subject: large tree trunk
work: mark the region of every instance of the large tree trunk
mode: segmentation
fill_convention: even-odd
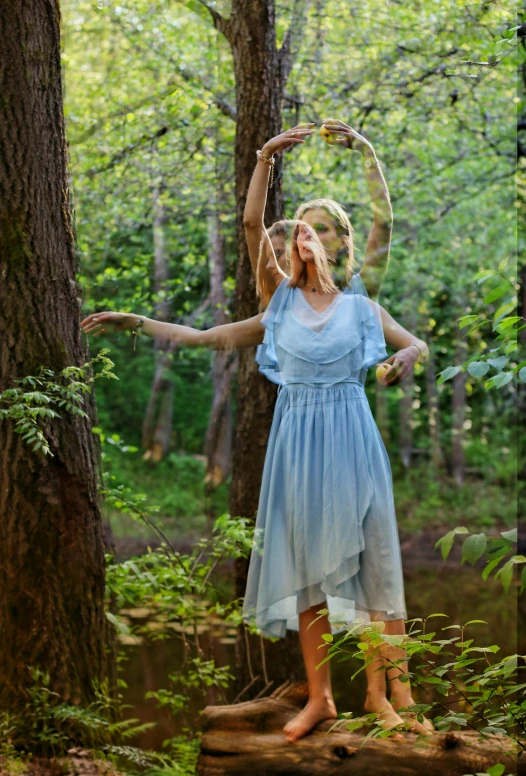
[[[142,441],[145,452],[144,458],[157,462],[167,455],[170,449],[172,431],[174,391],[172,371],[173,355],[174,347],[154,338],[155,364],[154,377],[143,424]],[[165,244],[165,213],[162,197],[162,180],[157,180],[154,186],[152,195],[154,258],[154,290],[158,298],[155,310],[155,318],[162,321],[167,321],[170,313],[170,304],[165,293],[168,276],[168,263]]]
[[[235,69],[237,119],[235,148],[236,218],[238,253],[235,306],[235,319],[242,320],[258,313],[254,279],[244,235],[243,216],[247,192],[256,161],[256,152],[268,139],[281,131],[281,108],[286,79],[290,70],[290,36],[279,52],[276,47],[276,36],[274,0],[232,0],[230,17],[226,20],[208,5],[216,27],[224,33],[232,48]],[[240,351],[238,376],[237,415],[232,466],[233,470],[229,510],[233,516],[254,516],[257,509],[264,460],[276,394],[276,387],[260,374],[254,360],[255,351],[251,348]],[[250,637],[240,628],[236,648],[236,678],[240,689],[250,684],[250,694],[259,692],[268,682],[280,684],[284,678],[297,676],[300,663],[296,651],[290,644],[291,636],[274,643]],[[269,190],[265,220],[268,225],[282,217],[282,196],[279,159],[275,171],[275,186]],[[245,595],[248,561],[241,559],[236,562],[236,595]]]
[[[0,422],[0,633],[0,710],[18,711],[25,705],[30,678],[28,666],[40,667],[50,674],[50,689],[75,703],[93,700],[93,681],[105,677],[104,551],[97,485],[97,451],[89,419],[63,411],[60,419],[49,421],[45,429],[53,456],[32,451],[6,420]],[[43,365],[57,372],[69,365],[82,365],[87,357],[80,327],[80,293],[75,277],[76,265],[69,197],[60,64],[60,14],[57,0],[34,4],[28,0],[14,0],[0,5],[0,35],[2,42],[0,148],[0,282],[0,391],[13,387],[17,378],[34,373]]]

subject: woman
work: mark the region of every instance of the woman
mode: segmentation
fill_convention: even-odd
[[[291,253],[292,285],[276,263],[271,241],[264,236],[261,254],[275,280],[277,289],[264,316],[265,340],[257,353],[262,371],[281,384],[265,465],[255,536],[264,536],[271,553],[252,553],[244,612],[247,620],[253,619],[269,635],[282,635],[286,627],[299,628],[311,696],[305,709],[284,728],[289,742],[307,733],[319,720],[336,716],[331,690],[328,662],[319,671],[321,635],[332,629],[327,617],[317,618],[316,613],[323,605],[325,591],[318,582],[304,585],[298,596],[294,579],[285,611],[277,618],[271,598],[291,584],[291,569],[309,582],[309,575],[319,575],[320,569],[313,548],[322,553],[325,565],[341,561],[330,574],[326,565],[320,570],[327,582],[332,610],[346,608],[346,620],[354,619],[355,609],[390,622],[404,622],[403,587],[388,460],[365,397],[363,382],[368,366],[385,356],[382,322],[385,312],[364,296],[339,293],[333,283],[325,253],[314,231],[304,223],[294,239]],[[187,345],[207,345],[213,347],[246,347],[263,342],[262,316],[204,332],[143,318],[143,333]],[[365,711],[377,711],[386,728],[403,722],[385,697],[385,673],[368,666],[370,688]],[[140,316],[110,312],[93,314],[83,321],[84,332],[134,328]],[[426,349],[425,343],[396,326],[384,335],[391,346]],[[391,698],[400,706],[412,705],[409,687],[394,676],[391,680]],[[320,303],[316,314],[303,293],[303,287],[317,287]],[[328,444],[321,466],[304,458],[309,449],[321,449]],[[297,568],[286,562],[273,566],[286,549],[298,559]],[[322,363],[330,363],[327,374],[308,358],[310,353],[321,355]],[[292,335],[283,322],[293,323],[298,320]],[[260,605],[258,618],[258,599],[262,594],[268,606]],[[357,599],[356,582],[366,599]],[[329,349],[330,361],[323,359],[323,348]],[[426,727],[415,721],[414,728],[424,732]],[[333,481],[319,480],[320,471]],[[310,438],[300,437],[309,428]],[[333,572],[341,574],[339,583]]]

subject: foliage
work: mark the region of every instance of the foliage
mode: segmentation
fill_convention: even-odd
[[[7,389],[0,394],[0,420],[13,420],[15,432],[22,435],[22,439],[31,446],[33,451],[41,450],[45,455],[53,456],[45,432],[46,421],[62,417],[55,408],[60,408],[72,414],[87,418],[87,414],[80,406],[84,401],[83,396],[91,391],[91,384],[101,377],[118,379],[111,371],[114,364],[106,355],[108,351],[104,349],[81,367],[71,366],[65,368],[57,375],[48,367],[41,367],[36,376],[26,376],[17,380],[16,387]],[[95,363],[102,363],[102,370],[98,373],[89,375]]]
[[[467,336],[485,328],[491,323],[491,332],[489,336],[494,338],[497,346],[487,352],[487,344],[479,340],[478,347],[479,353],[473,355],[461,365],[451,366],[440,373],[439,384],[451,379],[461,372],[467,372],[475,378],[484,378],[492,367],[498,372],[484,381],[484,389],[501,388],[510,383],[517,374],[522,381],[526,383],[526,361],[518,362],[512,359],[518,349],[517,336],[526,326],[521,316],[508,314],[515,311],[517,304],[515,281],[515,275],[511,279],[503,273],[509,260],[505,257],[499,264],[498,270],[489,270],[481,269],[474,277],[480,285],[492,280],[494,287],[485,294],[483,301],[487,307],[495,307],[494,303],[498,302],[491,318],[488,312],[465,315],[458,320],[460,329],[466,329]]]

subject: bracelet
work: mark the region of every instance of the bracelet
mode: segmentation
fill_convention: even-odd
[[[379,165],[379,161],[377,158],[373,156],[372,158],[368,158],[363,161],[363,165],[365,168],[369,168],[373,166],[377,166]]]
[[[142,329],[144,321],[145,320],[141,317],[140,317],[132,329],[132,334],[134,338],[134,342],[133,349],[135,352],[136,348],[137,337],[139,333],[142,333]]]
[[[262,161],[271,166],[269,188],[272,188],[274,184],[274,168],[275,160],[274,156],[270,157],[264,156],[261,150],[257,150],[256,153],[258,160]]]
[[[420,348],[414,343],[410,343],[412,344],[408,347],[414,346],[417,350],[419,354],[419,358],[416,360],[420,363],[425,363],[426,361],[426,359],[422,359],[422,354]]]

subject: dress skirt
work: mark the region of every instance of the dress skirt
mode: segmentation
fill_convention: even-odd
[[[288,629],[299,630],[299,612],[326,601],[334,634],[343,628],[333,623],[350,623],[358,618],[386,620],[405,619],[406,611],[398,532],[393,499],[391,468],[384,444],[371,412],[363,385],[357,379],[326,387],[289,384],[280,389],[275,409],[263,474],[258,514],[243,611],[245,620],[254,622],[264,636],[283,637]]]

